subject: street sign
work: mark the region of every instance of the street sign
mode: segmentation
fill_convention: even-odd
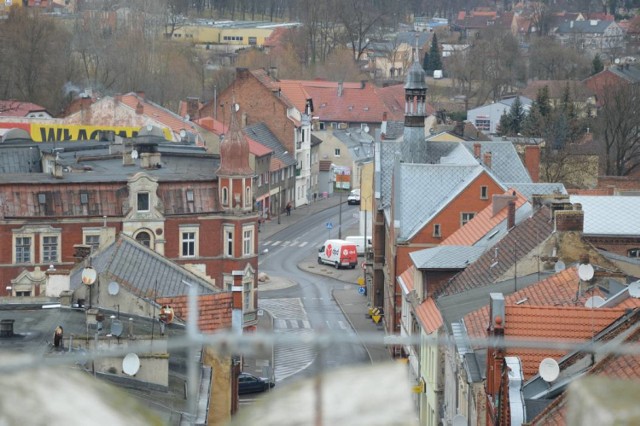
[[[327,222],[326,224],[326,228],[330,230],[331,228],[332,230],[333,226],[332,222]]]
[[[366,291],[366,287],[362,286],[361,285],[358,289],[358,293],[362,295],[365,295]]]
[[[361,286],[364,286],[365,285],[364,278],[362,277],[358,277],[357,280],[357,284]]]

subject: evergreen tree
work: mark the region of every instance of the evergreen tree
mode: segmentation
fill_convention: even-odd
[[[506,110],[505,110],[501,116],[496,130],[498,135],[502,136],[506,136],[511,135],[511,120],[509,115]]]
[[[526,113],[518,95],[512,104],[508,115],[509,115],[511,123],[510,130],[512,135],[516,135],[520,133],[522,129],[526,117]]]
[[[543,88],[539,89],[537,94],[535,103],[539,111],[541,116],[547,117],[551,111],[551,108],[549,94],[549,88],[545,85]]]
[[[599,55],[600,54],[596,54],[592,62],[592,74],[590,75],[594,75],[600,72],[604,69],[604,65]]]
[[[429,53],[425,53],[424,55],[423,62],[423,67],[424,71],[428,73],[429,71]]]
[[[425,71],[431,73],[435,70],[442,70],[442,61],[440,56],[440,52],[438,44],[437,37],[436,33],[434,33],[432,39],[431,45],[428,56],[429,57],[427,67],[425,67]]]

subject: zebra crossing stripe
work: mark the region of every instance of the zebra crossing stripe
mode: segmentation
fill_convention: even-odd
[[[282,242],[280,241],[276,241],[272,243],[272,246],[276,246],[280,244]]]
[[[309,243],[305,241],[305,242],[300,243],[299,247],[303,247],[307,245]]]

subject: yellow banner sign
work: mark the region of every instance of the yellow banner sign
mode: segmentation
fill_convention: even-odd
[[[31,124],[30,135],[33,141],[40,142],[81,140],[103,140],[111,131],[117,136],[125,138],[131,138],[137,136],[140,129],[139,127],[107,126],[79,125],[75,125],[35,124]],[[172,140],[171,133],[166,127],[163,131],[164,135],[167,140]]]

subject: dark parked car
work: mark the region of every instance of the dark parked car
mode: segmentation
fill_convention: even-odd
[[[239,381],[238,394],[244,394],[255,393],[264,391],[275,386],[275,383],[266,378],[257,377],[251,374],[242,372],[239,376]]]

